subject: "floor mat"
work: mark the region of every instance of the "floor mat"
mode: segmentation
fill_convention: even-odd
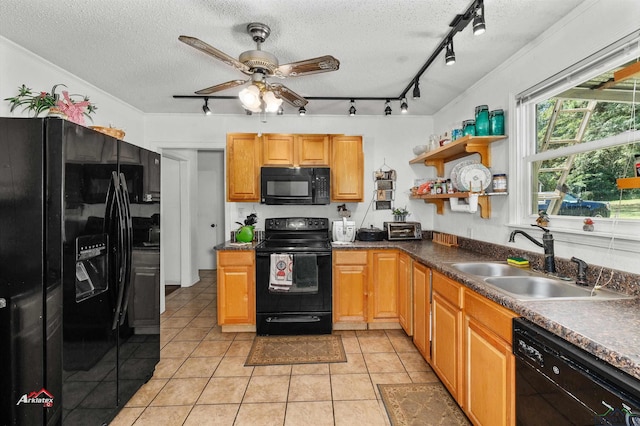
[[[289,364],[322,363],[346,362],[346,356],[340,335],[307,335],[303,336],[257,336],[254,340],[252,347],[244,366],[276,365]]]
[[[406,426],[413,425],[417,426],[438,425],[452,426],[457,425],[467,425],[471,424],[459,407],[441,383],[427,383],[425,384],[382,384],[378,385],[383,402],[392,426]]]

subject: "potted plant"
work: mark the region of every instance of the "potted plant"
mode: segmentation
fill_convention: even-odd
[[[394,217],[394,221],[399,222],[404,222],[406,221],[406,217],[410,214],[406,208],[406,206],[402,208],[397,208],[393,209],[392,213]]]
[[[252,213],[244,220],[244,224],[240,222],[235,222],[241,227],[236,231],[235,236],[236,241],[241,242],[248,243],[253,241],[254,233],[254,226],[257,221],[257,215]]]
[[[58,86],[67,87],[62,84],[57,84],[53,86],[51,92],[34,92],[23,84],[19,89],[16,96],[3,99],[9,102],[11,113],[20,106],[24,106],[23,111],[27,111],[37,117],[42,112],[47,111],[51,114],[57,115],[65,117],[71,121],[83,125],[85,116],[91,119],[90,114],[95,112],[97,107],[89,101],[87,96],[72,94],[71,95],[66,91],[62,91],[62,98],[55,92]]]

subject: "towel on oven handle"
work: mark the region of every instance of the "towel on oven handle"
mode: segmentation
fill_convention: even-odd
[[[269,290],[280,291],[288,291],[292,285],[293,255],[287,254],[274,253],[270,255],[270,267],[269,286]]]
[[[298,287],[314,287],[318,285],[318,279],[317,256],[314,254],[294,254],[294,262],[293,266],[294,284]]]

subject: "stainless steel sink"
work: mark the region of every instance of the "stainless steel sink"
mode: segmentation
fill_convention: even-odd
[[[505,263],[489,262],[467,262],[463,263],[457,263],[450,265],[454,268],[461,272],[473,275],[484,277],[520,276],[529,276],[532,274],[527,270],[509,265]]]
[[[626,299],[633,297],[601,289],[596,291],[591,295],[591,288],[577,287],[574,283],[570,283],[540,276],[514,277],[490,277],[483,279],[486,283],[501,291],[509,294],[517,299],[524,300],[603,300]]]

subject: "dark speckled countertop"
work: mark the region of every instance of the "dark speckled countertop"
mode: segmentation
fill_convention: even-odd
[[[333,244],[334,250],[381,249],[397,248],[403,250],[413,258],[509,309],[547,330],[559,336],[636,378],[640,378],[640,299],[585,301],[568,300],[556,301],[521,301],[510,297],[485,284],[480,278],[462,273],[450,266],[451,262],[504,261],[505,259],[488,254],[459,248],[442,246],[426,240],[417,241],[395,241],[365,242],[359,241],[349,244]],[[252,250],[255,245],[235,246],[227,242],[217,246],[216,250]]]

